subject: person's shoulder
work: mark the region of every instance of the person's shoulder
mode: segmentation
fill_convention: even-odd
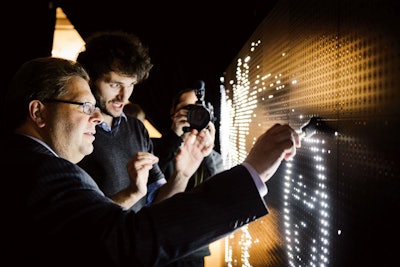
[[[146,138],[146,139],[150,139],[148,130],[147,129],[142,121],[132,116],[127,115],[126,118],[126,120],[123,120],[126,124],[129,132],[139,135]]]
[[[142,130],[140,131],[146,130],[144,123],[142,121],[135,117],[130,115],[126,115],[126,119],[123,119],[122,122],[127,124],[129,128],[137,130],[136,129]]]
[[[126,115],[126,121],[128,124],[143,125],[144,127],[144,124],[141,120],[134,116],[127,114]]]

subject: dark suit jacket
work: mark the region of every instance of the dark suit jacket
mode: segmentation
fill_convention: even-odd
[[[191,193],[180,193],[163,202],[142,209],[137,213],[123,209],[104,196],[90,176],[77,165],[53,155],[46,147],[27,137],[18,135],[7,139],[4,145],[7,156],[2,162],[3,178],[2,220],[3,238],[2,260],[13,266],[20,266],[24,262],[40,266],[162,266],[173,259],[181,257],[228,234],[242,226],[269,212],[248,172],[243,166],[238,166],[228,171],[223,172],[199,186]]]

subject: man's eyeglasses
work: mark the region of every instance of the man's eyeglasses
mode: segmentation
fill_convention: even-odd
[[[43,102],[50,102],[65,103],[70,104],[81,105],[82,106],[82,110],[85,114],[90,115],[92,115],[96,108],[98,109],[95,104],[94,104],[90,102],[79,102],[71,101],[56,99],[47,99]]]

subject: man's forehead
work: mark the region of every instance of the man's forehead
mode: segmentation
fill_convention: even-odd
[[[70,80],[66,87],[67,89],[65,92],[64,96],[68,96],[74,98],[80,98],[88,100],[94,100],[94,97],[92,93],[88,82],[82,78],[78,77],[74,77],[74,78]]]
[[[180,96],[179,101],[179,103],[184,103],[182,102],[191,103],[193,102],[193,103],[197,101],[197,98],[194,91],[189,91],[184,93]]]
[[[130,75],[119,73],[112,71],[108,73],[103,75],[103,79],[107,82],[116,82],[124,84],[136,84],[137,80],[137,75]]]
[[[185,106],[191,104],[195,104],[197,100],[197,98],[194,92],[195,91],[190,91],[182,94],[179,99],[179,102],[176,107],[178,109],[180,109]]]

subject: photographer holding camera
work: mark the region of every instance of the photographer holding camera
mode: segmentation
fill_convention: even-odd
[[[193,88],[185,89],[181,91],[173,98],[171,110],[171,116],[172,124],[170,130],[159,139],[154,140],[154,154],[159,157],[159,166],[167,179],[173,175],[174,171],[174,164],[175,156],[189,131],[193,128],[204,132],[204,140],[209,148],[204,154],[204,159],[194,175],[190,178],[185,191],[189,191],[216,173],[223,171],[223,164],[221,155],[214,150],[215,132],[215,127],[213,121],[213,111],[211,106],[206,107],[204,100],[205,89],[203,80],[198,82],[200,83]],[[167,266],[170,267],[196,266],[200,267],[204,267],[204,257],[210,255],[209,247],[205,247],[190,255]]]

